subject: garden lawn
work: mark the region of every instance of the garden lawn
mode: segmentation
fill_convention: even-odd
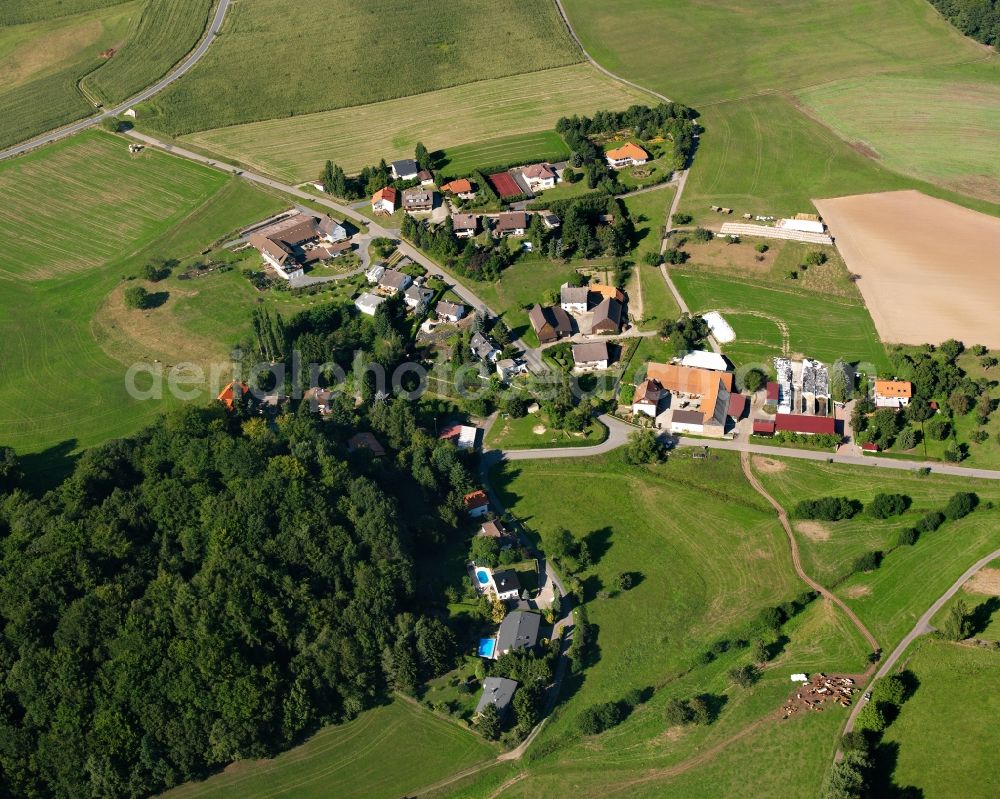
[[[106,63],[100,56],[101,52],[120,45],[129,35],[130,27],[141,12],[141,2],[131,2],[100,8],[87,8],[96,4],[76,4],[81,13],[63,17],[55,5],[40,10],[40,15],[27,7],[7,10],[8,2],[3,2],[0,11],[0,113],[0,149],[88,115],[94,108],[77,88],[77,81]],[[4,24],[5,19],[13,20],[32,19],[24,24]]]
[[[649,96],[611,80],[588,64],[577,64],[518,76],[478,81],[364,105],[213,129],[184,136],[182,141],[292,182],[316,179],[328,159],[340,165],[349,173],[359,172],[363,166],[412,155],[418,141],[437,153],[443,176],[463,176],[472,170],[544,160],[559,160],[569,156],[567,146],[552,129],[560,117],[606,109],[622,109],[632,104],[647,101]]]
[[[470,282],[470,288],[491,308],[500,315],[511,330],[515,338],[524,337],[529,344],[537,347],[537,339],[528,320],[528,309],[536,303],[544,304],[546,292],[554,292],[558,296],[560,286],[571,278],[575,272],[574,267],[536,254],[522,254],[514,264],[502,272],[499,280],[492,282]]]
[[[862,515],[846,521],[811,523],[793,519],[805,570],[818,581],[834,589],[854,609],[885,650],[889,652],[933,602],[975,561],[998,546],[994,533],[1000,520],[1000,508],[980,508],[962,520],[946,521],[938,531],[922,535],[915,545],[894,548],[899,529],[913,526],[926,512],[942,509],[951,495],[959,491],[975,491],[983,502],[1000,503],[1000,486],[997,482],[904,472],[879,472],[877,480],[872,469],[767,457],[774,464],[761,469],[755,457],[755,471],[770,492],[791,513],[799,500],[834,495],[869,502],[875,493],[902,493],[911,497],[914,505],[902,516],[879,521]],[[876,549],[887,553],[880,567],[873,572],[852,574],[854,561],[862,554]]]
[[[922,639],[908,654],[905,667],[914,674],[919,684],[914,694],[901,706],[899,717],[886,729],[882,743],[899,750],[891,780],[898,786],[914,786],[918,795],[931,799],[960,796],[964,799],[990,799],[1000,794],[1000,750],[994,744],[996,737],[996,720],[1000,712],[1000,659],[998,653],[931,639]]]
[[[503,450],[584,446],[592,446],[603,442],[607,436],[607,428],[600,422],[593,419],[583,431],[573,432],[555,429],[550,429],[543,414],[535,413],[518,419],[499,417],[491,429],[484,443],[486,448]],[[537,434],[534,430],[539,425],[543,431]]]
[[[794,576],[776,518],[742,478],[737,457],[728,453],[698,460],[677,452],[665,466],[628,467],[617,452],[601,458],[510,462],[493,472],[492,479],[507,507],[543,540],[560,524],[587,543],[596,564],[579,574],[600,656],[577,678],[568,678],[562,702],[527,755],[528,777],[503,793],[518,797],[561,794],[588,797],[615,795],[665,795],[669,769],[716,745],[745,734],[754,751],[770,753],[751,773],[741,772],[743,789],[762,796],[773,778],[768,769],[790,759],[804,772],[802,796],[813,795],[835,745],[835,732],[844,715],[831,712],[828,724],[796,719],[786,727],[773,716],[789,692],[788,671],[801,669],[857,671],[863,666],[864,644],[839,613],[825,603],[815,601],[782,628],[789,640],[774,654],[775,664],[750,691],[735,686],[727,671],[749,660],[745,649],[733,649],[700,666],[696,658],[715,640],[746,633],[746,625],[760,609],[797,595],[805,588]],[[581,738],[575,723],[581,710],[597,702],[620,699],[631,688],[652,688],[652,696],[620,725],[598,736]],[[662,713],[669,697],[689,697],[703,691],[721,697],[721,713],[713,725],[668,729]],[[626,570],[642,576],[626,593],[614,590],[615,577]],[[791,755],[782,749],[787,740],[810,743]],[[571,497],[574,513],[567,517],[561,497]],[[728,748],[716,756],[724,774]],[[720,795],[706,784],[700,795]],[[681,788],[671,795],[692,795]]]
[[[400,698],[388,705],[366,711],[353,721],[325,728],[301,745],[270,760],[239,762],[201,783],[190,783],[163,794],[164,799],[205,799],[294,797],[298,799],[310,799],[334,795],[341,799],[390,799],[411,794],[473,764],[491,759],[496,750],[479,736]]]
[[[674,282],[694,314],[714,310],[733,315],[761,314],[787,326],[790,351],[831,363],[839,357],[852,362],[869,365],[868,372],[884,373],[888,366],[888,359],[866,308],[860,300],[799,290],[790,285],[786,288],[762,285],[675,267],[671,269]],[[742,343],[740,329],[734,325],[736,341],[722,348],[739,366],[753,362],[769,369],[771,358],[782,353],[771,344],[760,345],[756,343],[762,332],[759,322],[751,328],[750,342]]]
[[[542,70],[582,61],[581,53],[571,40],[552,3],[541,4],[527,0],[498,0],[485,6],[473,0],[443,0],[431,6],[377,0],[361,5],[345,0],[255,0],[251,3],[235,3],[228,11],[220,38],[191,72],[152,101],[155,117],[147,122],[162,132],[176,134],[360,105],[427,92],[463,83]],[[335,30],[331,46],[320,46],[315,39]]]

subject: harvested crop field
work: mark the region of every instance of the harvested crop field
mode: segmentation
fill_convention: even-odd
[[[902,191],[860,195],[813,201],[833,234],[850,271],[861,276],[857,282],[882,341],[911,344],[939,343],[950,338],[1000,348],[1000,327],[995,310],[1000,306],[1000,220],[915,191]]]
[[[352,173],[383,158],[412,157],[415,144],[420,141],[433,150],[541,130],[550,130],[559,117],[602,109],[619,110],[635,103],[649,103],[650,96],[607,78],[589,65],[579,64],[508,78],[482,81],[398,99],[349,108],[203,131],[182,137],[184,141],[285,180],[302,181],[315,178],[328,158]],[[517,157],[498,153],[492,164],[504,164]]]

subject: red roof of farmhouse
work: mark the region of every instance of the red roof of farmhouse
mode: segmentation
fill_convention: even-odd
[[[834,417],[814,416],[795,414],[782,414],[778,413],[775,420],[777,430],[813,434],[834,434],[836,430],[836,423]]]

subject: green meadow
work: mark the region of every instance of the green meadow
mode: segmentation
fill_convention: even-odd
[[[125,391],[125,370],[133,360],[152,360],[156,351],[141,345],[144,330],[151,345],[170,349],[164,342],[181,342],[197,353],[199,344],[222,356],[235,333],[229,328],[238,319],[243,326],[251,298],[244,292],[247,306],[226,305],[233,292],[220,291],[221,307],[230,309],[213,330],[188,338],[190,331],[175,332],[155,319],[166,318],[194,287],[208,296],[215,277],[204,277],[182,286],[175,278],[147,288],[167,296],[159,309],[126,312],[120,301],[121,279],[135,274],[150,257],[192,257],[241,226],[286,206],[283,202],[247,184],[204,167],[151,150],[130,158],[124,139],[93,131],[0,164],[0,185],[9,201],[0,210],[0,245],[10,257],[0,278],[0,296],[6,312],[0,320],[0,406],[0,440],[24,455],[31,474],[55,480],[79,449],[134,432],[163,408],[162,403],[133,401]],[[175,364],[183,350],[159,353],[165,366]]]
[[[867,503],[877,492],[902,493],[912,497],[913,505],[904,515],[880,521],[861,515],[849,520],[822,523],[793,521],[806,572],[835,591],[855,610],[886,651],[890,651],[933,602],[973,563],[998,546],[994,533],[1000,520],[1000,508],[986,508],[987,502],[1000,503],[1000,486],[997,482],[895,471],[874,473],[873,469],[772,458],[780,466],[756,470],[770,493],[790,511],[800,499],[834,495],[857,499]],[[923,534],[913,546],[896,546],[898,530],[914,526],[926,512],[942,509],[951,495],[959,491],[976,491],[984,506],[958,521],[946,521],[936,532]],[[887,554],[879,567],[871,572],[853,573],[853,564],[861,554],[877,550]]]
[[[496,750],[478,735],[407,701],[398,699],[388,705],[367,711],[351,722],[325,728],[301,745],[270,760],[238,762],[224,772],[200,783],[189,783],[163,794],[164,799],[274,799],[281,797],[300,799],[319,799],[337,795],[338,799],[395,799],[431,785],[454,772],[494,757]]]
[[[636,240],[629,257],[633,262],[632,278],[626,286],[629,296],[630,316],[641,318],[643,329],[649,329],[657,327],[668,319],[676,319],[679,314],[679,308],[658,270],[643,263],[643,259],[648,253],[659,253],[661,238],[661,229],[666,224],[670,206],[675,194],[674,186],[665,186],[644,193],[625,198],[624,202],[635,227]]]
[[[571,795],[585,797],[633,794],[641,796],[719,796],[720,787],[712,782],[757,751],[757,766],[726,776],[721,784],[762,796],[777,783],[773,770],[790,763],[802,774],[790,796],[814,796],[834,747],[836,725],[844,720],[839,712],[780,723],[774,714],[788,693],[789,670],[860,670],[865,645],[847,621],[828,604],[816,601],[783,626],[784,640],[758,683],[749,690],[736,687],[727,671],[749,659],[746,650],[732,649],[703,664],[698,656],[716,640],[739,634],[761,609],[798,595],[805,588],[795,578],[778,520],[742,477],[737,456],[726,453],[698,461],[681,452],[661,466],[628,467],[618,451],[599,458],[512,462],[492,472],[492,481],[506,505],[543,543],[557,526],[565,526],[589,547],[595,563],[578,574],[600,657],[564,686],[564,698],[529,752],[520,780],[503,791],[505,796]],[[595,703],[620,699],[629,689],[647,689],[651,696],[620,725],[598,736],[581,737],[575,722],[581,710]],[[717,719],[709,726],[670,728],[662,715],[668,698],[713,694],[722,706]],[[487,795],[501,773],[490,771],[470,780],[455,796]],[[640,576],[636,586],[624,592],[613,589],[616,575],[626,570]],[[560,497],[572,498],[574,513],[566,517]],[[699,752],[712,751],[711,763],[702,771]],[[793,753],[784,749],[791,740],[797,744]]]
[[[750,8],[730,0],[709,5],[626,0],[610,5],[599,0],[565,0],[568,14],[592,57],[615,73],[698,109],[705,129],[681,208],[701,220],[710,219],[709,205],[732,207],[739,213],[784,214],[811,210],[810,199],[898,188],[914,188],[999,215],[995,160],[991,146],[1000,129],[989,98],[995,93],[997,56],[954,30],[929,4],[919,0],[896,0],[874,4],[834,2],[818,6],[805,0],[782,0]]]
[[[909,651],[905,665],[919,683],[916,691],[901,707],[899,715],[887,729],[882,742],[890,749],[899,748],[891,778],[897,786],[912,786],[926,799],[940,799],[957,796],[969,799],[990,799],[1000,792],[1000,751],[995,745],[996,719],[1000,711],[1000,671],[997,652],[978,649],[940,640],[922,639]]]
[[[781,321],[788,329],[790,351],[829,362],[840,358],[872,365],[880,371],[888,368],[887,356],[865,306],[860,300],[767,285],[759,285],[733,278],[671,268],[674,282],[693,313],[720,310],[727,319],[731,313],[736,340],[722,347],[736,364],[759,363],[769,364],[771,358],[780,354],[780,328],[756,316],[746,329],[747,317],[758,311]]]

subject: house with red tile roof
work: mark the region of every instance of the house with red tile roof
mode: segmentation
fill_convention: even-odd
[[[817,416],[801,414],[792,414],[778,413],[775,419],[776,430],[780,431],[807,434],[823,434],[832,435],[836,434],[836,421],[833,417],[825,416]]]
[[[374,214],[379,215],[383,214],[390,215],[395,212],[398,200],[398,193],[396,189],[390,186],[379,190],[372,196],[372,210]]]
[[[489,509],[489,500],[484,490],[478,489],[465,495],[463,499],[464,505],[467,512],[473,518],[485,516]]]
[[[241,397],[250,393],[250,388],[246,383],[234,381],[228,384],[218,395],[217,400],[223,403],[230,412],[239,401]]]

